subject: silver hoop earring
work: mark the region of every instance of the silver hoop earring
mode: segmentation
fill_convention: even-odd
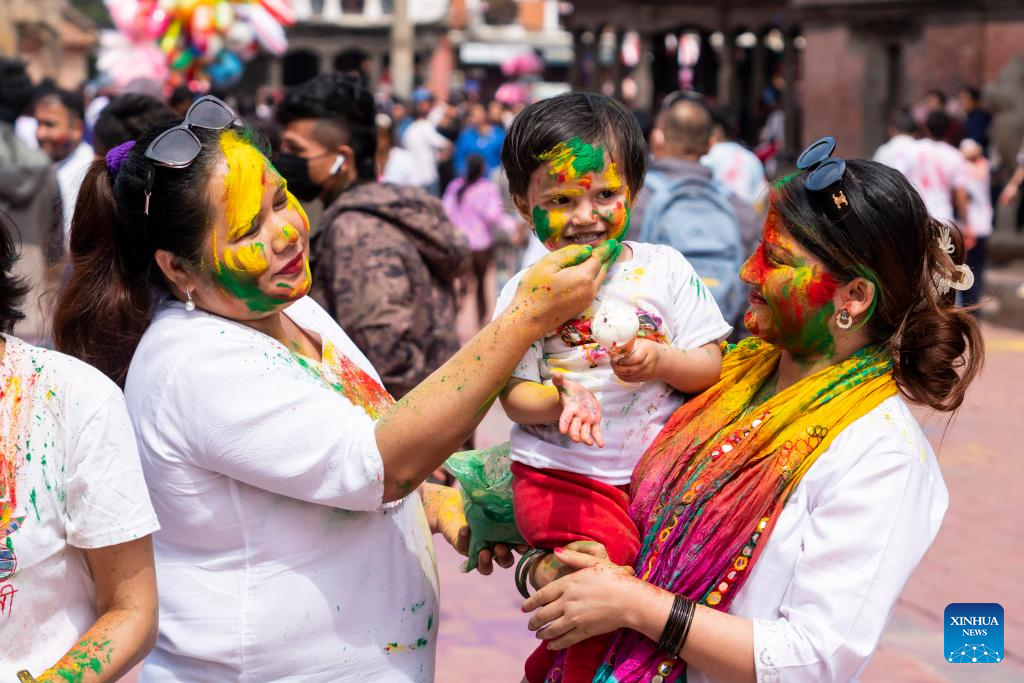
[[[191,291],[189,289],[186,284],[185,292],[187,299],[184,306],[185,310],[190,312],[195,310],[196,307],[191,295]]]
[[[853,323],[853,319],[848,310],[844,309],[839,312],[836,318],[836,325],[842,329],[849,329]]]

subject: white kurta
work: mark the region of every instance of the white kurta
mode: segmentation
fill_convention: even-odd
[[[395,504],[383,505],[383,466],[368,413],[325,385],[279,342],[243,325],[174,303],[163,306],[144,335],[132,362],[125,391],[154,505],[164,528],[154,538],[161,613],[158,643],[142,669],[141,681],[225,681],[381,682],[432,681],[438,620],[437,579],[432,542],[418,492]],[[320,335],[376,379],[373,368],[332,319],[308,297],[285,310],[290,319]]]
[[[935,455],[903,399],[893,396],[841,432],[805,475],[784,508],[762,554],[729,611],[754,620],[754,655],[759,683],[837,683],[857,680],[876,648],[901,591],[936,536],[948,505],[948,496]],[[708,683],[713,679],[690,667],[689,683]]]

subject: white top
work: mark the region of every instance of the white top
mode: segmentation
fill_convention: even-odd
[[[381,176],[381,181],[401,185],[416,185],[418,178],[415,160],[408,150],[395,146],[389,150],[388,158]]]
[[[317,334],[356,364],[321,379],[316,363],[293,355],[274,339],[238,323],[199,311],[187,312],[179,302],[165,303],[144,335],[131,364],[125,390],[154,504],[164,528],[154,536],[161,611],[158,642],[141,673],[140,681],[229,681],[378,682],[432,681],[438,618],[438,587],[432,541],[418,492],[394,504],[382,505],[384,468],[368,413],[329,385],[359,390],[358,368],[378,379],[367,360],[323,309],[307,297],[287,308],[289,318]]]
[[[417,119],[407,127],[401,138],[401,144],[413,157],[415,164],[415,183],[421,187],[429,185],[439,179],[437,164],[437,153],[451,145],[450,141],[438,132],[435,126],[426,119]]]
[[[71,357],[29,345],[5,334],[6,348],[0,367],[0,634],[0,681],[15,681],[17,671],[24,668],[37,675],[60,659],[96,621],[95,588],[83,550],[111,546],[144,537],[158,528],[143,476],[123,396],[117,386],[95,369]]]
[[[514,371],[513,377],[551,385],[552,372],[559,372],[593,392],[602,408],[601,427],[605,444],[603,448],[574,443],[559,432],[557,424],[512,427],[510,458],[533,467],[554,469],[582,474],[612,485],[628,484],[635,464],[674,411],[684,402],[684,395],[662,381],[627,383],[614,376],[606,349],[595,343],[590,333],[591,320],[600,303],[620,304],[636,311],[643,337],[689,350],[726,337],[732,328],[725,322],[711,294],[684,257],[670,246],[625,242],[633,251],[633,259],[613,264],[592,305],[577,319],[568,322],[532,346]],[[512,278],[502,290],[496,309],[502,312],[511,302],[524,270]]]
[[[989,237],[993,232],[993,221],[994,213],[991,198],[991,186],[989,161],[982,157],[973,162],[965,162],[961,167],[955,179],[955,185],[965,190],[968,196],[967,223],[974,232],[976,237]]]
[[[808,471],[786,503],[763,552],[728,612],[753,619],[755,665],[759,683],[856,683],[879,642],[899,595],[937,534],[948,504],[948,494],[932,449],[903,399],[893,396],[842,431]],[[687,670],[689,683],[709,683],[712,679],[692,667]]]
[[[931,215],[938,220],[952,221],[954,216],[952,197],[954,182],[966,160],[958,149],[944,142],[930,139],[917,140],[914,146],[914,159],[907,177],[917,187]]]
[[[61,196],[63,216],[63,233],[65,250],[68,245],[73,214],[79,190],[90,165],[94,159],[94,153],[92,147],[87,143],[81,142],[70,155],[56,165],[56,174]]]
[[[701,158],[701,163],[711,168],[714,179],[721,183],[739,197],[750,204],[754,204],[761,200],[767,185],[763,164],[753,152],[734,141],[724,141],[714,144],[706,155]]]
[[[901,133],[893,136],[891,139],[879,146],[874,155],[874,161],[881,163],[897,170],[909,177],[915,158],[915,149],[918,141],[913,136]]]

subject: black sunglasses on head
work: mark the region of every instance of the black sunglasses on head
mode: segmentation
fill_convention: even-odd
[[[796,162],[797,169],[809,172],[805,181],[806,188],[813,191],[823,191],[837,183],[843,178],[846,168],[846,161],[840,158],[831,158],[836,146],[836,139],[831,136],[826,136],[809,145],[799,156]],[[841,188],[838,192],[831,195],[836,207],[848,206],[848,202]]]
[[[189,129],[196,128],[217,131],[231,127],[238,119],[236,113],[225,103],[215,96],[207,95],[196,100],[188,109],[182,123],[159,134],[147,147],[144,156],[156,165],[169,168],[180,169],[190,166],[198,156],[201,150],[200,139]],[[146,184],[144,214],[149,215],[149,206],[154,174],[150,172]]]

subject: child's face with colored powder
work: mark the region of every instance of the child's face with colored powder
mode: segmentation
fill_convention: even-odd
[[[232,131],[222,135],[220,144],[224,157],[214,171],[211,181],[211,200],[215,210],[215,223],[206,243],[202,267],[209,274],[220,293],[217,312],[235,319],[260,318],[304,296],[310,288],[311,278],[308,256],[309,238],[309,222],[300,204],[287,190],[285,181],[259,151]]]
[[[835,349],[831,325],[836,313],[834,298],[839,284],[821,261],[796,242],[773,209],[766,217],[760,246],[742,267],[740,274],[743,281],[751,285],[750,306],[744,318],[745,325],[754,334],[789,351],[795,356],[831,356]]]
[[[552,251],[571,244],[596,246],[607,239],[622,239],[629,226],[632,196],[605,144],[588,144],[577,137],[559,144],[538,157],[544,163],[534,171],[525,197],[515,197],[517,208],[544,244]]]

